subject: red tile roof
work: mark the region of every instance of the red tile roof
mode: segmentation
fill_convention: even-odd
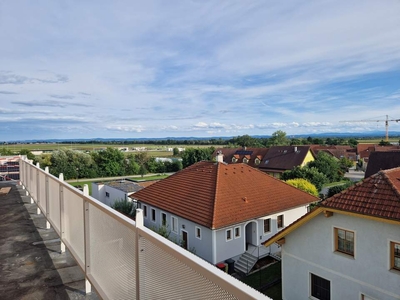
[[[374,175],[338,194],[320,203],[321,207],[337,209],[371,216],[389,219],[400,220],[400,168],[393,169],[382,171]]]
[[[381,218],[396,222],[400,222],[400,167],[393,169],[382,171],[347,189],[319,203],[317,207],[277,233],[265,242],[263,246],[268,246],[279,240],[303,225],[319,214],[330,209],[339,210],[356,214]]]
[[[132,195],[136,199],[210,228],[216,229],[301,206],[317,201],[317,198],[268,175],[244,164],[231,164],[208,162],[203,161],[195,164]]]

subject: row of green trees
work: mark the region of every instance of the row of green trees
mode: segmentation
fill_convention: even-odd
[[[59,150],[55,151],[50,155],[44,155],[35,158],[40,164],[42,168],[48,166],[51,174],[58,176],[59,173],[63,173],[65,179],[107,177],[135,175],[144,175],[148,173],[156,173],[175,172],[182,169],[182,162],[176,159],[172,162],[168,161],[156,161],[154,157],[150,157],[144,152],[133,154],[129,154],[126,156],[118,149],[109,147],[105,150],[97,152],[84,153],[79,151],[69,150]]]

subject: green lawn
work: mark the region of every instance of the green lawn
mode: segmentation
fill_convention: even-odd
[[[277,284],[264,291],[262,292],[269,297],[274,300],[282,300],[282,284],[280,283],[278,284]]]
[[[253,288],[258,289],[261,287],[278,278],[281,278],[281,264],[282,263],[278,262],[258,272],[252,274],[240,280],[242,281],[246,284],[253,287]]]
[[[323,188],[328,188],[339,185],[342,185],[348,182],[348,181],[343,180],[343,181],[328,183],[323,185]]]
[[[169,176],[170,175],[156,175],[152,176],[145,176],[142,178],[141,176],[137,176],[127,177],[127,178],[138,181],[145,181],[156,180],[160,180],[165,178]]]

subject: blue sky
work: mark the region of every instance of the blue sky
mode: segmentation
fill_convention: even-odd
[[[137,137],[269,135],[277,130],[284,130],[289,135],[328,132],[363,132],[384,130],[384,122],[339,123],[344,120],[384,119],[386,114],[392,119],[400,119],[400,0],[332,1],[132,1],[14,1],[0,2],[0,141],[57,138],[133,138]],[[400,123],[390,122],[390,130],[400,131]]]

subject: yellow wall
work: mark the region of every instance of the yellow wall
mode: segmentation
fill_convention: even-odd
[[[309,150],[302,164],[301,165],[301,166],[305,166],[308,162],[313,161],[314,161],[314,157],[311,152],[310,150]]]

